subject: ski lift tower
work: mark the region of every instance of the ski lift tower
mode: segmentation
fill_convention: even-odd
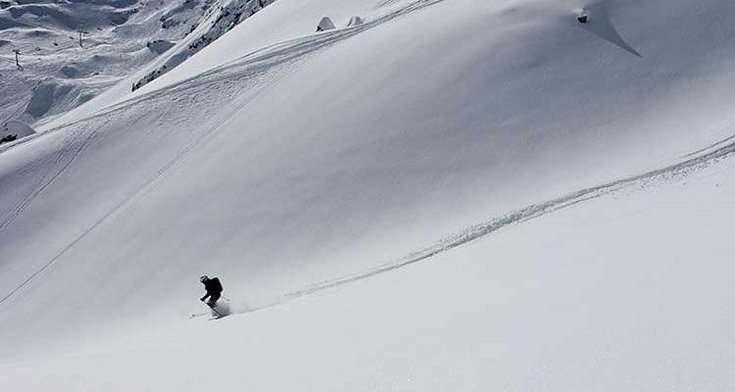
[[[19,55],[21,52],[21,50],[16,48],[16,49],[11,50],[15,53],[15,59],[16,65],[19,70],[21,70],[23,69],[19,61]]]
[[[84,30],[78,30],[79,36],[79,43],[80,47],[83,47],[83,35],[85,35],[89,34],[89,32]]]

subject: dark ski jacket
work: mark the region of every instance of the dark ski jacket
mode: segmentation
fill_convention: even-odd
[[[205,288],[208,295],[219,294],[223,291],[223,288],[219,279],[215,277],[211,278],[205,282],[204,283]]]

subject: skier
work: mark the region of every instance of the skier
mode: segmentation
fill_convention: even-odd
[[[220,281],[217,277],[211,278],[205,275],[200,277],[200,281],[205,287],[206,291],[206,295],[199,299],[206,304],[213,309],[217,301],[221,296],[223,289]],[[208,301],[205,300],[209,297]]]

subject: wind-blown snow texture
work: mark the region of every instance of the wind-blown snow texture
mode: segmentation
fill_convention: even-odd
[[[0,149],[0,390],[189,390],[220,387],[226,390],[731,390],[735,385],[729,366],[733,359],[732,223],[735,78],[735,3],[723,0],[494,1],[468,0],[279,0],[246,20],[172,70],[131,93],[130,84],[166,60],[151,62],[87,103],[39,126],[40,132]],[[201,312],[199,274],[220,276],[233,314],[214,323],[188,315]],[[323,16],[333,20],[337,29],[313,33]],[[214,375],[200,370],[211,357],[221,358]],[[576,20],[583,11],[590,16],[587,25]]]
[[[0,121],[18,120],[30,123],[41,122],[59,115],[89,100],[112,85],[131,72],[156,58],[165,44],[181,40],[203,19],[213,1],[188,0],[183,2],[144,1],[131,0],[115,1],[76,1],[68,2],[37,0],[12,1],[4,0],[0,9],[0,80],[3,92],[0,97]],[[18,50],[20,67],[16,66],[14,50]]]
[[[0,60],[4,60],[0,74],[5,94],[0,103],[0,121],[17,120],[44,123],[84,103],[123,79],[131,85],[139,86],[176,66],[244,19],[270,4],[274,0],[214,0],[142,1],[135,0],[54,2],[42,0],[3,1],[4,6],[0,11],[0,47],[4,52]],[[13,50],[19,50],[19,67],[14,57]]]

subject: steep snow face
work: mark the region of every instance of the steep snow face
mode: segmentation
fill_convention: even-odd
[[[189,41],[187,46],[180,46],[164,63],[159,65],[133,84],[131,90],[134,91],[159,77],[163,74],[178,66],[190,57],[220,37],[241,22],[257,13],[267,6],[273,3],[274,0],[231,0],[220,2],[217,10],[213,13],[211,18],[205,22],[206,26],[198,30],[195,35],[196,39]]]
[[[156,323],[169,327],[196,308],[201,273],[218,274],[236,305],[254,308],[275,304],[336,277],[372,271],[474,225],[582,189],[680,161],[683,156],[732,136],[735,32],[730,28],[735,6],[731,1],[605,1],[588,5],[562,1],[404,0],[359,9],[358,2],[323,0],[319,11],[299,12],[308,2],[281,0],[258,13],[172,71],[141,88],[128,101],[115,90],[58,119],[46,133],[0,150],[0,254],[6,255],[0,262],[0,342],[5,360],[37,358],[55,350],[65,351],[123,326],[137,332]],[[486,253],[501,263],[512,263],[513,252],[538,240],[541,234],[517,237],[507,254]],[[328,15],[338,28],[314,35],[318,21]],[[544,304],[542,295],[521,297],[518,303]],[[486,345],[478,355],[503,355]],[[352,16],[359,16],[364,23],[346,27]],[[587,24],[576,21],[582,11],[590,16]],[[401,324],[406,332],[420,318]],[[475,340],[484,337],[482,330],[472,330]],[[731,249],[719,245],[718,258]],[[629,267],[647,261],[631,258]],[[300,317],[279,319],[296,324]],[[598,245],[604,237],[586,238]],[[376,359],[358,356],[356,362]],[[564,259],[564,249],[553,258]],[[472,258],[484,258],[485,249]]]

